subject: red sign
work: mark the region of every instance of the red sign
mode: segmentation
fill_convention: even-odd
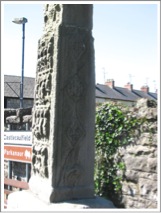
[[[4,145],[4,159],[14,161],[24,162],[27,163],[31,163],[32,155],[32,147],[30,146],[20,146]]]

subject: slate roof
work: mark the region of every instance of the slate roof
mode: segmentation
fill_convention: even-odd
[[[20,94],[20,85],[21,77],[19,76],[8,75],[4,75],[4,96],[7,97],[18,98]],[[28,77],[24,77],[24,85],[23,96],[24,98],[33,99],[34,97],[34,92],[35,78]]]
[[[157,93],[155,93],[149,92],[150,95],[157,100]]]
[[[119,100],[126,99],[126,96],[125,98],[116,91],[108,86],[100,84],[97,84],[96,86],[96,97],[102,97],[101,94],[102,94],[104,98]],[[97,96],[98,94],[98,92],[100,96]]]
[[[107,85],[99,84],[97,84],[96,87],[96,98],[102,98],[118,100],[127,101],[135,102],[136,101],[140,98],[146,98],[152,100],[157,100],[157,94],[155,93],[150,93],[152,92],[147,93],[139,90],[134,90],[134,88],[131,92],[129,89],[120,87],[116,87],[112,88]]]
[[[138,90],[133,90],[134,93],[142,98],[146,98],[152,100],[156,100],[156,98],[154,98],[154,97],[149,94],[151,93],[146,93],[142,91]]]
[[[131,92],[131,91],[126,88],[119,87],[115,87],[114,89],[127,98],[126,99],[126,100],[131,101],[136,101],[139,97],[135,94]]]
[[[95,94],[96,98],[110,99],[122,101],[129,101],[134,102],[138,100],[136,99],[143,98],[147,98],[153,100],[157,100],[157,94],[151,92],[147,93],[140,90],[136,90],[134,89],[131,91],[126,88],[118,87],[114,86],[116,87],[112,88],[106,85],[100,84],[96,84],[95,90]],[[20,93],[20,85],[21,77],[19,76],[8,75],[4,75],[4,96],[7,97],[18,98]],[[24,77],[24,98],[32,99],[34,98],[34,94],[35,78],[28,77]]]

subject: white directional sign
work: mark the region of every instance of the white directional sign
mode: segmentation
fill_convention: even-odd
[[[5,131],[4,134],[4,144],[10,144],[25,145],[32,145],[32,132],[30,131]]]

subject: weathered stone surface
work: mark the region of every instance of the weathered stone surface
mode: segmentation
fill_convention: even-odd
[[[157,198],[157,186],[156,181],[154,181],[147,179],[149,180],[142,178],[139,179],[139,185],[138,183],[140,194],[141,196],[147,198],[145,199],[150,199],[155,201]]]
[[[147,112],[147,107],[149,111],[150,108],[156,108],[157,106],[157,105],[156,101],[152,100],[150,100],[142,98],[143,99],[139,99],[137,102],[136,107],[138,109],[142,109],[140,110],[144,111],[146,110]]]
[[[129,181],[132,182],[137,183],[139,178],[139,176],[138,171],[131,170],[130,168],[128,170],[127,168],[125,174],[126,178],[126,179],[129,183]]]
[[[140,195],[133,197],[132,197],[128,195],[124,195],[123,203],[124,203],[127,209],[156,209],[158,207],[156,199],[155,201],[147,199],[144,199],[139,196]]]
[[[25,115],[27,116],[23,116],[23,123],[31,123],[32,121],[32,115]]]
[[[6,117],[13,116],[17,115],[16,114],[16,109],[4,109],[4,123],[6,123]]]
[[[135,148],[137,149],[132,148],[134,147],[129,147],[127,150],[128,153],[130,154],[134,154],[135,156],[139,156],[148,155],[154,152],[156,149],[154,148],[142,146],[141,145]]]
[[[33,146],[32,169],[32,176],[29,183],[32,192],[39,195],[40,198],[48,202],[57,202],[69,199],[92,198],[94,195],[94,130],[95,108],[95,95],[94,58],[94,54],[92,32],[92,5],[83,5],[75,4],[71,5],[53,4],[47,4],[45,7],[44,22],[45,20],[44,34],[39,41],[38,50],[38,56],[35,91],[35,100],[33,112]]]
[[[20,122],[20,117],[16,116],[10,116],[6,118],[6,123],[9,124],[19,124]]]
[[[147,132],[146,133],[142,133],[139,139],[139,140],[136,141],[136,145],[139,145],[151,147],[153,146],[156,147],[157,145],[157,134],[153,134],[153,136],[151,133]]]
[[[157,159],[155,158],[150,158],[147,156],[139,156],[127,155],[129,156],[125,156],[124,159],[126,162],[126,168],[129,169],[137,171],[150,172],[154,172],[155,174],[157,167]]]
[[[126,169],[124,175],[124,179],[122,183],[122,193],[121,198],[119,202],[126,208],[135,209],[157,208],[158,192],[157,193],[158,186],[157,181],[158,183],[157,170],[157,157],[158,153],[157,144],[157,119],[156,115],[157,115],[156,103],[152,103],[144,99],[143,101],[141,98],[135,108],[131,108],[131,114],[139,118],[143,118],[145,122],[142,124],[140,129],[135,131],[135,137],[133,142],[126,146],[118,149],[119,155],[117,153],[115,157],[120,156],[125,165]],[[117,174],[121,174],[120,170]]]
[[[151,158],[149,157],[147,162],[148,164],[149,171],[153,173],[157,173],[157,158]]]
[[[157,113],[155,108],[149,108],[148,112],[146,109],[146,107],[143,108],[142,107],[140,111],[139,109],[138,116],[139,117],[146,117],[146,119],[151,120],[152,119],[153,120],[157,120]]]
[[[127,170],[126,168],[125,177],[126,175],[126,180],[129,181],[136,183],[138,183],[139,178],[143,178],[145,179],[157,181],[157,175],[156,173],[140,172],[133,170]]]
[[[139,194],[139,189],[137,185],[137,184],[130,182],[123,182],[123,184],[122,191],[124,195],[129,195],[133,197],[134,197],[134,196]]]
[[[24,123],[29,122],[31,123],[32,117],[32,108],[27,108],[23,109],[5,109],[4,112],[4,123],[7,124],[22,124],[24,121]]]

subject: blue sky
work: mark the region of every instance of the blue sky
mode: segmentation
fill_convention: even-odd
[[[131,1],[122,3],[113,1],[112,3],[107,1],[108,2],[94,2],[93,25],[93,33],[95,49],[95,63],[96,83],[99,83],[103,84],[105,79],[115,79],[115,85],[122,87],[129,81],[134,84],[134,89],[138,89],[147,83],[150,87],[150,91],[153,92],[155,88],[159,88],[160,71],[159,66],[160,62],[159,51],[160,44],[159,43],[160,35],[158,12],[159,5],[156,4],[157,2],[152,1],[137,2],[136,3]],[[1,69],[3,74],[14,75],[21,75],[22,34],[22,26],[12,23],[12,19],[16,17],[26,17],[28,21],[25,32],[25,63],[24,72],[25,76],[35,77],[36,72],[37,50],[38,39],[40,39],[43,34],[43,2],[17,2],[11,1],[9,2],[4,2],[2,9],[2,61]]]

